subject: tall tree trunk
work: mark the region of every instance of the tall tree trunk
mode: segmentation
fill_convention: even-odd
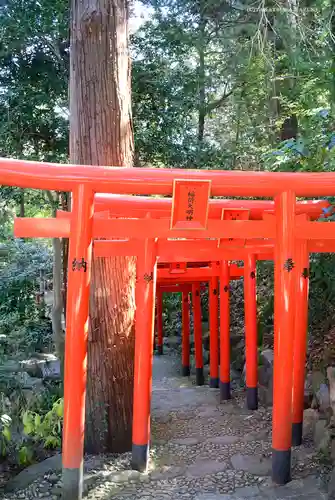
[[[330,91],[331,99],[331,107],[332,115],[334,118],[335,106],[335,0],[331,0],[331,20],[330,24],[331,34],[331,44],[330,44],[332,52],[331,53],[331,87]]]
[[[283,95],[289,96],[292,101],[294,98],[294,88],[296,84],[295,76],[296,70],[297,45],[296,40],[296,20],[298,16],[296,0],[285,0],[285,5],[286,9],[282,12],[275,9],[275,14],[270,15],[270,21],[267,27],[268,39],[273,48],[273,57],[274,61],[273,76],[274,83],[273,88],[273,94],[270,101],[273,114],[275,120],[286,112],[283,108],[281,97]],[[278,141],[284,141],[290,139],[296,139],[298,134],[298,117],[293,113],[285,117],[281,126],[278,136]],[[284,52],[289,52],[289,63],[282,62],[282,56]],[[284,26],[287,30],[283,31]]]
[[[287,0],[287,12],[288,38],[285,43],[288,43],[288,49],[290,58],[287,70],[291,77],[285,80],[286,89],[286,93],[294,98],[294,91],[296,84],[296,71],[297,49],[297,20],[299,17],[297,0]],[[294,113],[285,119],[282,125],[281,132],[281,140],[297,139],[298,131],[298,118]]]
[[[202,46],[199,52],[199,105],[198,128],[198,140],[199,146],[202,142],[204,137],[205,123],[205,56],[204,51]]]
[[[201,8],[200,15],[200,26],[198,54],[199,56],[198,80],[199,90],[199,96],[198,119],[198,143],[199,147],[200,147],[204,137],[206,108],[205,103],[206,92],[205,87],[205,32],[206,22],[203,16],[203,12]]]
[[[128,44],[128,0],[72,0],[70,99],[70,159],[74,163],[120,166],[131,166],[134,151],[131,111],[131,95],[130,62]],[[88,351],[88,361],[86,450],[93,453],[109,451],[124,452],[131,448],[134,341],[134,313],[135,259],[116,257],[108,259],[96,259],[93,266],[90,309],[90,327]]]

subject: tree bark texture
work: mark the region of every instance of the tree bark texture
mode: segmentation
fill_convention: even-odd
[[[72,0],[70,63],[70,155],[72,163],[114,166],[132,166],[134,151],[131,111],[131,95],[130,62],[128,47],[128,0]],[[93,266],[90,307],[90,327],[88,351],[88,372],[86,414],[87,418],[86,435],[86,451],[94,453],[103,452],[123,452],[131,449],[132,404],[134,348],[135,276],[135,259],[116,257],[108,259],[96,259]]]
[[[200,29],[199,38],[198,45],[199,43],[198,52],[199,58],[198,75],[199,95],[198,118],[198,141],[199,145],[203,142],[205,129],[205,124],[206,106],[205,102],[206,98],[206,94],[205,69],[205,28],[206,22],[203,17],[203,15],[201,12],[200,19]]]

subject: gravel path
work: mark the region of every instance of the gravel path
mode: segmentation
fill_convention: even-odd
[[[85,464],[85,492],[87,499],[150,500],[199,500],[284,499],[319,500],[328,498],[324,492],[324,481],[328,472],[318,461],[312,448],[307,444],[293,451],[293,481],[284,487],[277,487],[271,484],[271,412],[263,407],[254,413],[245,409],[243,392],[234,391],[235,398],[230,402],[220,405],[218,390],[195,386],[192,377],[186,380],[179,377],[175,358],[165,355],[154,360],[152,415],[152,438],[150,469],[146,475],[130,470],[130,453],[119,456],[88,457]],[[59,500],[61,495],[60,474],[53,472],[43,476],[28,487],[3,496],[4,500],[41,498],[47,500]]]

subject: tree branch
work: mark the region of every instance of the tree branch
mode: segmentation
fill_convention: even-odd
[[[206,115],[208,114],[215,109],[216,109],[222,105],[229,96],[233,94],[233,93],[236,89],[236,87],[235,87],[230,90],[230,91],[226,93],[226,92],[218,99],[208,104],[206,108]]]

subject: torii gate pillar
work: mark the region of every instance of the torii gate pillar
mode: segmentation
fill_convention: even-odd
[[[308,302],[309,280],[309,258],[306,240],[298,240],[296,244],[296,264],[297,282],[296,305],[295,326],[293,378],[292,405],[292,446],[298,446],[302,444],[303,422],[304,402],[305,370],[307,343],[308,317]]]
[[[94,196],[93,191],[83,185],[79,185],[73,192],[73,205],[72,212],[69,254],[67,304],[67,321],[65,345],[64,405],[63,450],[62,456],[63,474],[63,500],[78,500],[82,499],[83,481],[83,457],[85,414],[87,355],[88,320],[89,314],[89,291],[91,272]]]
[[[219,338],[218,315],[218,294],[219,284],[218,277],[212,277],[209,283],[209,311],[210,333],[210,388],[219,388]],[[212,263],[212,266],[220,265],[218,262],[218,264]]]
[[[256,291],[256,262],[255,255],[249,254],[245,260],[244,269],[244,293],[245,315],[245,333],[246,355],[246,375],[247,407],[251,410],[256,410],[258,407],[258,362],[257,339],[257,314]]]
[[[162,291],[158,288],[157,293],[157,352],[158,356],[163,354],[163,295]]]
[[[154,240],[148,239],[144,241],[143,250],[137,257],[137,279],[135,295],[136,299],[135,334],[135,351],[134,384],[133,423],[132,456],[132,465],[133,469],[143,472],[147,469],[149,451],[150,429],[150,413],[152,382],[153,345],[154,329],[155,299],[157,269],[156,246]]]
[[[297,283],[294,258],[295,254],[295,193],[290,190],[277,196],[275,200],[276,206],[277,231],[275,255],[275,328],[274,363],[273,426],[272,444],[273,448],[272,461],[272,480],[278,484],[286,484],[291,478],[292,412],[293,361],[295,310],[295,296]]]
[[[182,294],[182,376],[190,376],[190,325],[189,302],[189,292],[183,291]]]
[[[192,287],[193,318],[194,328],[195,357],[196,375],[196,385],[200,386],[204,385],[203,358],[202,334],[201,313],[201,305],[200,288],[200,284],[193,284]]]
[[[229,264],[227,260],[221,261],[220,288],[220,400],[222,401],[231,399],[230,378],[230,325],[229,284],[230,280],[229,271]]]

